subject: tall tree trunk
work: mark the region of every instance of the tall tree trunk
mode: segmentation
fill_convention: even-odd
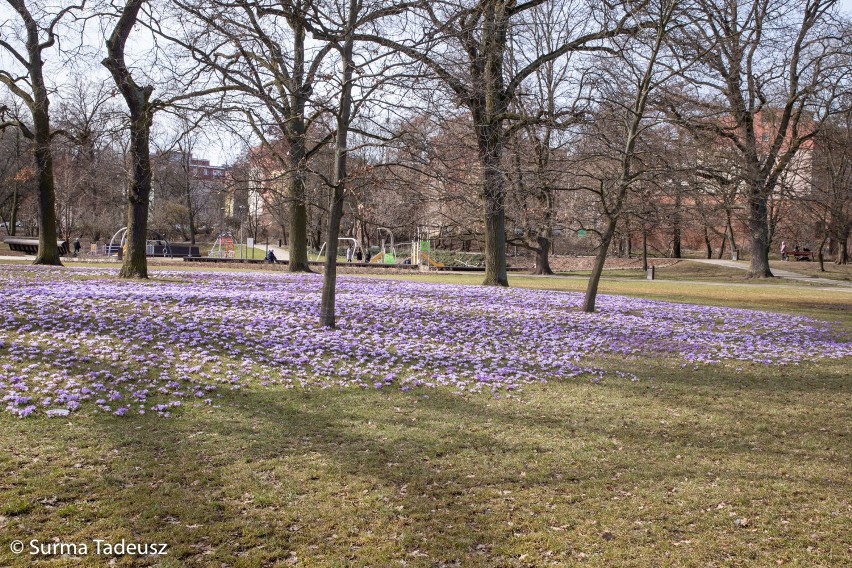
[[[33,264],[42,265],[61,265],[57,241],[56,199],[55,195],[53,166],[49,120],[46,109],[33,112],[35,123],[34,149],[38,186],[38,212],[39,244],[38,253]]]
[[[817,257],[819,264],[819,272],[825,272],[824,261],[824,250],[827,239],[828,241],[828,236],[824,236],[818,247],[817,252]]]
[[[186,193],[186,204],[188,213],[188,217],[190,237],[190,244],[191,246],[196,244],[196,236],[195,215],[193,207],[191,189],[191,184],[187,178]]]
[[[704,228],[704,232],[705,250],[707,259],[712,259],[712,246],[707,227],[705,223]]]
[[[23,21],[23,41],[27,50],[25,56],[4,41],[2,47],[5,53],[22,63],[27,72],[26,81],[21,74],[4,72],[0,82],[9,86],[10,90],[24,102],[31,113],[33,124],[32,131],[22,124],[18,124],[21,134],[31,142],[34,156],[38,189],[38,228],[39,246],[34,265],[62,265],[59,255],[57,240],[56,202],[51,144],[51,133],[49,109],[49,93],[44,80],[44,51],[52,47],[56,41],[54,30],[64,16],[59,15],[48,25],[44,19],[37,20],[24,0],[8,0],[7,3]],[[40,11],[44,9],[37,3],[33,3]],[[49,39],[42,40],[42,33]]]
[[[301,136],[293,136],[290,140],[290,164],[291,172],[289,178],[290,224],[289,261],[288,268],[289,272],[311,272],[308,259],[307,238],[308,213],[307,212],[304,164],[305,156],[304,131]]]
[[[643,271],[647,272],[648,268],[648,258],[647,235],[647,230],[643,225],[642,236],[642,261]]]
[[[682,258],[682,241],[680,215],[681,205],[681,195],[679,187],[675,195],[675,208],[673,217],[672,232],[673,242],[672,257],[678,259]]]
[[[154,111],[150,103],[153,87],[149,85],[141,87],[135,82],[124,60],[126,42],[137,21],[138,13],[147,0],[129,0],[121,10],[119,20],[107,41],[107,57],[101,62],[110,72],[127,105],[130,116],[130,144],[129,153],[131,176],[128,197],[127,251],[119,274],[119,278],[147,278],[146,246],[148,213],[152,178],[150,155],[150,133]]]
[[[51,145],[51,133],[49,111],[49,98],[43,75],[43,64],[37,31],[32,30],[27,22],[28,36],[27,45],[30,61],[30,76],[33,91],[32,114],[34,130],[33,135],[33,145],[38,187],[38,201],[39,249],[33,265],[61,265],[57,242],[57,234],[56,203]]]
[[[16,236],[17,215],[19,206],[19,202],[18,189],[17,183],[14,184],[13,191],[9,224],[7,227],[7,234],[10,236]]]
[[[768,256],[769,248],[767,208],[767,199],[757,190],[752,188],[750,192],[749,207],[749,225],[751,245],[751,259],[749,273],[749,278],[770,278],[774,276],[770,269]]]
[[[599,283],[604,267],[608,252],[617,224],[617,217],[611,216],[608,220],[593,266],[582,306],[582,311],[589,313],[595,312],[596,300]]]
[[[343,73],[337,121],[337,131],[335,139],[335,158],[334,185],[332,189],[326,242],[328,248],[324,265],[325,269],[323,280],[320,315],[320,326],[332,329],[336,327],[336,248],[343,212],[344,193],[347,174],[348,137],[352,111],[352,80],[354,68],[353,59],[354,40],[352,36],[357,16],[359,0],[350,0],[347,25],[348,31],[341,52],[343,67]]]
[[[483,192],[485,219],[485,277],[483,285],[492,286],[508,286],[506,259],[505,218],[505,188],[501,161],[502,127],[499,125],[481,126],[480,145],[480,158],[483,169]]]
[[[131,163],[131,177],[128,195],[127,240],[127,251],[119,274],[119,278],[148,278],[146,248],[149,204],[151,187],[150,141],[150,130],[152,118],[150,112],[145,111],[140,116],[131,111],[131,139],[129,156]]]
[[[726,212],[726,238],[729,240],[732,258],[733,258],[733,254],[737,251],[735,236],[732,224],[732,216],[729,208]],[[720,252],[720,259],[722,253]],[[722,246],[722,251],[724,248]]]
[[[842,265],[849,263],[849,249],[848,244],[849,238],[848,236],[843,239],[839,239],[838,246],[838,251],[835,260],[835,264]]]

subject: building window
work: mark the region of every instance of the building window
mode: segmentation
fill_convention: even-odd
[[[766,143],[769,142],[769,134],[767,133],[763,133],[762,136],[762,142]]]

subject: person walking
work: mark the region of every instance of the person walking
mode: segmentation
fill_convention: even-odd
[[[787,252],[787,245],[785,241],[782,241],[780,249],[781,260],[786,261],[788,257]]]
[[[352,262],[353,254],[353,250],[351,246],[346,248],[346,261],[351,263]]]
[[[81,248],[81,246],[79,238],[76,238],[73,244],[73,258],[77,258],[80,252]]]

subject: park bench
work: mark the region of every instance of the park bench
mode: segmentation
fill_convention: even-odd
[[[797,261],[803,260],[804,261],[814,261],[814,252],[809,250],[805,250],[803,251],[791,251],[786,253],[788,257],[793,257]]]
[[[2,240],[9,246],[10,250],[17,252],[22,252],[26,254],[36,255],[38,252],[39,240],[35,237],[7,237]],[[69,251],[68,242],[64,240],[57,240],[57,247],[58,245],[60,255],[67,255]]]

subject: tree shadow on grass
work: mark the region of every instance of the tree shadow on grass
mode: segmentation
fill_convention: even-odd
[[[261,566],[308,554],[319,564],[349,561],[377,565],[391,558],[426,559],[484,561],[486,553],[512,537],[511,527],[498,528],[489,515],[487,501],[500,495],[517,476],[503,469],[482,467],[477,461],[490,454],[498,461],[516,451],[490,434],[480,415],[440,424],[433,408],[417,413],[426,425],[422,426],[394,404],[406,402],[397,396],[386,398],[380,393],[332,392],[285,394],[268,391],[253,391],[227,396],[220,409],[191,411],[194,415],[160,420],[115,420],[102,433],[116,450],[100,489],[112,494],[112,518],[126,518],[126,528],[135,534],[169,535],[175,556],[188,564],[216,558],[229,564],[244,557]],[[449,394],[429,392],[431,404],[453,416],[462,416],[469,402]],[[200,531],[205,535],[205,543],[192,541]],[[346,401],[354,396],[356,403],[349,409]]]
[[[22,422],[35,439],[49,440],[38,455],[43,465],[22,458],[22,469],[11,483],[40,503],[59,494],[57,505],[38,504],[22,517],[28,525],[45,527],[53,535],[169,543],[171,565],[231,565],[264,566],[294,562],[306,565],[382,565],[402,559],[411,564],[520,565],[512,551],[529,549],[533,563],[544,550],[567,554],[578,535],[562,532],[548,540],[549,526],[576,526],[612,504],[610,492],[633,491],[637,504],[660,499],[677,479],[705,477],[710,469],[728,483],[790,484],[785,472],[800,467],[799,442],[775,439],[751,425],[736,422],[749,416],[727,405],[738,395],[734,386],[720,383],[721,400],[713,401],[713,381],[691,382],[686,371],[650,393],[644,384],[551,384],[536,388],[552,390],[555,399],[531,393],[511,402],[482,395],[463,398],[442,389],[388,392],[327,389],[308,392],[256,389],[224,393],[217,408],[187,406],[169,420],[150,415],[128,418],[79,416],[67,425],[44,419]],[[840,380],[818,378],[804,387],[789,379],[777,386],[757,379],[746,380],[747,399],[778,405],[776,390],[795,398],[802,389],[827,389],[819,396],[832,397]],[[796,480],[804,488],[823,495],[837,490],[837,480],[817,471]],[[158,564],[161,559],[123,557],[118,565]],[[809,434],[810,443],[826,444],[827,434]],[[634,510],[624,509],[623,518],[637,518]],[[788,419],[788,429],[799,427],[797,419]],[[781,427],[776,416],[766,428]],[[85,559],[93,567],[103,559]],[[710,419],[711,427],[696,418]]]

